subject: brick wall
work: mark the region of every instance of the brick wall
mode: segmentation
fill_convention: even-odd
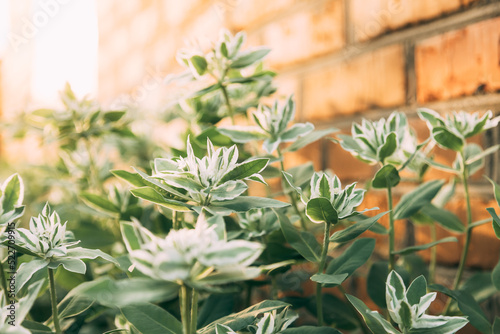
[[[483,111],[490,109],[498,111],[500,104],[500,0],[252,0],[206,0],[172,1],[106,0],[98,2],[100,34],[100,72],[99,79],[101,99],[109,100],[121,93],[131,93],[140,99],[144,96],[159,100],[169,93],[155,83],[158,76],[178,69],[173,57],[185,40],[197,36],[214,38],[223,25],[234,31],[247,30],[250,45],[270,45],[273,50],[268,59],[268,64],[279,72],[277,82],[282,94],[294,93],[298,103],[298,120],[314,122],[318,127],[335,126],[349,132],[351,123],[363,117],[374,119],[385,116],[396,109],[406,112],[421,138],[428,135],[426,127],[416,116],[416,107],[425,106],[441,112],[454,110]],[[291,164],[312,160],[317,169],[331,168],[345,181],[365,181],[373,174],[374,169],[359,162],[334,144],[324,141],[288,157]],[[497,263],[500,246],[488,224],[475,230],[468,264],[473,267],[490,268]],[[473,188],[475,204],[474,220],[486,217],[485,205],[493,205],[490,186],[480,177],[476,177]],[[456,264],[462,240],[457,246],[439,248],[442,264]],[[429,238],[427,229],[418,227],[415,232],[416,242],[425,242]],[[464,215],[460,198],[449,206]],[[374,193],[372,201],[383,206],[380,194]],[[437,156],[442,162],[451,157],[442,152]],[[442,177],[440,173],[432,172],[429,177]]]

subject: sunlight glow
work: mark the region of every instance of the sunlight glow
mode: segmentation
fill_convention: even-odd
[[[34,18],[38,16],[39,30],[35,37],[35,43],[32,85],[32,96],[34,104],[41,104],[48,106],[56,104],[59,99],[58,92],[62,90],[66,82],[69,82],[77,95],[96,94],[98,77],[97,70],[98,55],[97,51],[98,47],[97,14],[96,14],[95,1],[83,0],[72,0],[59,3],[51,9],[43,6],[43,1],[35,1]],[[43,20],[44,16],[47,19],[45,25]]]
[[[9,7],[8,0],[0,0],[0,59],[1,59],[6,50],[8,41],[7,38],[8,28],[10,23],[9,18]]]

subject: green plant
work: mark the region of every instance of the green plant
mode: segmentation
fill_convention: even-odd
[[[468,178],[480,169],[485,156],[497,150],[498,146],[485,149],[466,140],[498,124],[500,118],[461,112],[445,117],[425,108],[418,113],[429,125],[431,137],[419,143],[405,113],[395,112],[377,121],[363,120],[352,125],[351,135],[337,135],[341,146],[362,161],[379,168],[365,190],[358,181],[346,185],[328,170],[316,172],[312,162],[285,169],[289,155],[337,131],[333,128],[317,128],[310,122],[295,122],[296,106],[292,95],[281,101],[271,81],[276,74],[265,69],[261,62],[271,50],[266,47],[244,49],[245,34],[224,31],[208,50],[194,49],[180,51],[177,58],[187,71],[170,79],[196,84],[153,123],[168,123],[177,116],[186,120],[180,147],[158,148],[146,131],[137,132],[134,110],[107,111],[88,97],[78,99],[67,85],[61,95],[63,108],[27,113],[26,119],[39,130],[43,141],[54,145],[58,158],[45,165],[22,168],[23,180],[15,173],[1,185],[0,223],[9,255],[2,263],[2,306],[20,301],[15,332],[8,322],[8,314],[1,313],[0,331],[8,333],[73,333],[80,332],[100,333],[245,334],[302,333],[335,334],[355,331],[381,333],[455,333],[468,322],[483,333],[496,333],[500,320],[491,323],[479,305],[499,289],[500,264],[491,272],[478,273],[460,284],[472,228],[491,222],[500,239],[500,219],[493,208],[487,208],[493,218],[472,223]],[[430,243],[396,247],[396,227],[405,221],[429,225],[434,232],[437,225],[466,236],[466,245],[453,288],[427,283],[426,276],[433,282],[437,244],[458,241],[454,236],[438,240],[434,234]],[[429,167],[448,171],[463,182],[469,217],[466,226],[444,206],[454,196],[456,180],[423,180]],[[387,210],[363,209],[365,193],[379,189],[387,194]],[[382,312],[373,312],[356,296],[360,276],[366,276],[368,294]],[[451,167],[433,161],[435,145],[458,153]],[[437,294],[429,289],[451,297],[442,315],[425,314]],[[387,260],[375,261],[376,238],[364,236],[370,233],[389,240]],[[429,270],[417,252],[431,248],[433,252]],[[6,277],[8,272],[18,269],[14,295]],[[25,201],[27,212],[42,211],[28,222],[22,220]],[[315,293],[307,296],[302,289],[305,282],[315,284]],[[398,185],[404,181],[417,185],[410,191]],[[389,229],[377,222],[387,214]],[[500,197],[499,185],[492,183],[497,202]],[[309,313],[306,327],[300,314]],[[255,185],[266,190],[255,196]],[[135,166],[130,172],[119,168]]]
[[[359,299],[353,296],[348,295],[347,297],[357,310],[363,317],[368,327],[374,334],[397,333],[455,333],[467,324],[468,320],[463,317],[433,316],[425,314],[425,312],[436,297],[436,292],[427,293],[427,283],[424,277],[420,276],[415,279],[407,289],[401,277],[395,271],[391,271],[387,279],[386,288],[387,307],[391,320],[398,326],[399,330],[394,327],[391,323],[385,319],[377,311],[372,311]]]

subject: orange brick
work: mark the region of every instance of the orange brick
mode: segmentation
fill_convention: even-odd
[[[475,228],[473,232],[466,265],[470,267],[477,267],[485,269],[492,269],[497,263],[499,259],[500,249],[500,242],[495,235],[491,223],[488,223]],[[438,227],[437,234],[438,239],[450,236],[454,236],[459,239],[459,243],[448,243],[437,246],[438,263],[449,264],[458,264],[465,241],[465,236],[460,234],[452,233]],[[493,200],[486,200],[476,196],[473,196],[471,203],[473,214],[473,222],[491,217],[486,210],[487,207],[496,207],[496,202]],[[456,214],[464,223],[466,219],[466,207],[463,198],[456,198],[446,207]],[[429,228],[420,226],[416,228],[415,238],[417,244],[423,244],[431,242]],[[419,252],[425,259],[429,259],[430,255],[430,250]]]
[[[314,166],[315,171],[321,170],[321,159],[322,155],[321,142],[317,141],[295,152],[289,152],[284,154],[284,162],[285,170],[305,163],[312,162]]]
[[[461,5],[462,0],[423,0],[419,1],[407,0],[373,0],[369,1],[363,0],[350,0],[350,17],[353,23],[354,34],[357,41],[366,41],[382,34],[387,31],[396,29],[417,22],[431,19],[452,11],[459,9]]]
[[[327,142],[328,162],[328,168],[332,169],[335,174],[340,178],[342,182],[346,184],[358,181],[359,187],[363,187],[363,182],[371,179],[375,173],[375,168],[355,158],[350,152],[346,151],[338,144],[329,141]]]
[[[339,49],[345,44],[344,38],[343,17],[343,5],[341,1],[337,0],[329,0],[320,5],[315,6],[286,17],[280,20],[275,21],[264,27],[261,33],[264,45],[268,45],[273,48],[268,57],[269,64],[276,68],[278,68],[295,63],[326,54]]]
[[[223,0],[214,5],[219,11],[227,13],[228,24],[235,30],[241,30],[248,29],[255,26],[263,21],[267,20],[299,3],[305,3],[308,1],[302,0],[275,0],[273,1],[263,0],[243,1],[233,0]]]
[[[417,98],[420,103],[436,100],[445,100],[460,96],[473,94],[479,87],[482,91],[493,92],[500,89],[500,66],[498,53],[500,34],[500,17],[471,25],[463,29],[450,32],[428,39],[418,44],[415,49],[415,56],[417,83]]]
[[[405,79],[403,51],[401,45],[392,45],[358,57],[343,63],[311,73],[305,76],[304,81],[303,109],[305,118],[309,120],[324,120],[331,119],[338,115],[355,113],[374,107],[393,107],[405,104]]]

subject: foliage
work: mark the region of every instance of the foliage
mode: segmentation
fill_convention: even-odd
[[[336,132],[337,129],[296,122],[296,105],[292,95],[281,102],[272,83],[275,73],[266,69],[262,62],[270,51],[268,47],[244,48],[245,34],[223,31],[207,51],[197,48],[181,50],[176,57],[186,71],[167,77],[189,87],[170,109],[151,123],[170,126],[173,118],[184,118],[186,126],[180,140],[182,147],[158,147],[147,130],[138,131],[142,116],[131,108],[107,110],[89,97],[77,98],[68,84],[61,94],[63,109],[39,109],[24,116],[43,142],[52,144],[57,158],[38,166],[26,166],[5,180],[0,189],[0,225],[7,256],[1,263],[0,331],[7,333],[143,333],[200,334],[347,333],[357,331],[380,333],[455,333],[468,322],[483,333],[492,333],[499,327],[500,319],[491,323],[479,305],[499,291],[500,265],[462,281],[473,229],[491,221],[496,234],[500,239],[500,220],[494,207],[487,209],[492,219],[473,221],[469,188],[470,176],[480,170],[487,155],[497,151],[498,146],[484,149],[469,139],[499,124],[490,111],[483,115],[460,112],[443,116],[429,109],[420,109],[417,114],[428,124],[431,137],[419,142],[409,124],[410,113],[394,112],[379,120],[354,123],[350,134],[329,138],[362,161],[379,168],[364,189],[358,181],[343,186],[340,177],[328,170],[316,171],[311,163],[287,168],[289,154]],[[458,241],[454,236],[437,240],[436,225],[466,237],[453,287],[434,284],[436,262],[436,245]],[[432,237],[430,243],[400,246],[395,242],[397,225],[406,222],[429,225]],[[446,208],[460,181],[463,185],[467,215],[465,222]],[[370,309],[355,295],[360,276],[365,276],[368,295],[390,319]],[[384,191],[387,196],[387,208],[363,209],[366,192]],[[450,297],[441,314],[425,314],[437,294],[430,289]],[[457,155],[451,166],[432,160],[436,145]],[[423,178],[430,167],[450,172],[452,181]],[[8,304],[17,306],[16,327],[9,325]],[[429,267],[417,253],[428,248],[432,251]],[[379,247],[379,239],[387,239],[389,246],[384,259]],[[306,283],[315,284],[314,297],[304,292]],[[499,206],[500,186],[490,180]],[[18,271],[14,285],[9,282],[9,273]],[[410,181],[414,190],[399,186]],[[378,221],[388,217],[387,229]],[[404,194],[395,197],[394,188]]]
[[[403,280],[397,272],[392,271],[387,278],[386,287],[386,302],[388,311],[391,319],[397,324],[400,331],[393,327],[391,323],[385,319],[377,311],[372,311],[360,300],[353,296],[347,296],[348,299],[362,316],[368,327],[374,334],[397,333],[439,333],[455,333],[467,324],[468,320],[463,317],[433,316],[425,314],[425,312],[436,297],[436,292],[427,293],[427,283],[424,277],[420,276],[415,279],[407,289],[404,284]]]

